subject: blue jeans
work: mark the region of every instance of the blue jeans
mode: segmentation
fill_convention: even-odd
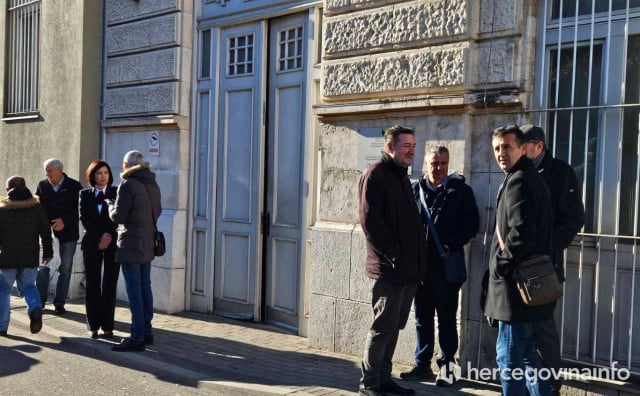
[[[496,359],[500,372],[500,378],[504,396],[524,396],[526,388],[531,396],[548,396],[552,395],[550,384],[546,376],[542,379],[537,375],[542,365],[535,348],[534,339],[533,322],[509,322],[499,321],[499,327],[496,345]]]
[[[385,279],[379,279],[374,281],[372,292],[372,304],[374,319],[367,336],[362,363],[362,371],[361,384],[368,388],[374,388],[391,380],[392,364],[392,359],[397,343],[399,332],[406,325],[411,308],[411,304],[417,285],[401,285],[393,283]]]
[[[60,265],[58,268],[59,275],[56,288],[56,294],[53,302],[55,306],[64,306],[67,298],[73,264],[73,260],[75,253],[78,240],[63,242],[58,241],[60,260]],[[44,307],[47,300],[50,277],[50,267],[40,266],[38,270],[37,281],[37,286],[41,299],[41,306]]]
[[[9,325],[10,315],[10,296],[14,282],[17,282],[17,287],[21,294],[24,298],[28,308],[29,316],[33,310],[37,308],[41,308],[40,297],[35,284],[36,279],[37,269],[33,268],[7,269],[0,269],[0,331],[7,331]]]
[[[144,341],[145,335],[153,335],[152,330],[151,321],[153,317],[153,299],[150,275],[151,263],[145,263],[141,264],[120,264],[125,281],[126,290],[128,297],[132,320],[131,327],[131,340],[135,342]]]
[[[422,367],[430,367],[434,351],[435,338],[434,333],[434,316],[437,311],[438,323],[439,344],[442,355],[438,362],[438,366],[442,366],[449,362],[453,362],[458,348],[457,317],[458,297],[461,285],[449,284],[444,277],[444,273],[434,272],[433,277],[418,288],[414,300],[417,340],[417,344],[415,352],[415,364]]]

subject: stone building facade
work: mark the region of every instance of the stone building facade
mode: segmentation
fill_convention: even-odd
[[[191,77],[193,1],[183,0],[136,1],[124,0],[105,0],[105,21],[104,116],[101,123],[103,140],[102,151],[105,159],[112,167],[115,176],[115,184],[119,184],[123,154],[134,149],[141,151],[152,166],[161,190],[163,211],[158,223],[158,229],[164,232],[167,242],[167,254],[153,260],[151,274],[154,291],[154,307],[167,312],[177,312],[185,310],[185,295],[184,291],[186,258],[185,247],[186,214],[189,173],[189,124]],[[120,282],[118,298],[126,300],[124,285]]]
[[[91,161],[99,156],[100,141],[102,47],[103,35],[103,1],[68,0],[62,7],[50,1],[1,0],[0,8],[0,69],[2,117],[0,124],[0,180],[4,196],[4,183],[11,175],[22,175],[33,193],[39,181],[45,178],[42,163],[52,157],[59,158],[64,164],[64,172],[85,185],[84,171]],[[73,298],[84,294],[81,284],[84,270],[79,246],[75,256],[69,293]],[[52,270],[51,291],[55,291],[56,276]],[[51,264],[54,268],[60,263],[56,257]]]
[[[490,145],[490,133],[495,127],[525,120],[523,113],[531,96],[536,7],[532,2],[508,1],[354,1],[326,0],[323,22],[322,102],[313,109],[318,121],[318,150],[322,159],[319,169],[318,218],[312,229],[309,338],[312,345],[354,355],[362,354],[366,330],[371,320],[370,294],[371,282],[364,276],[365,242],[357,217],[357,185],[362,169],[362,157],[371,155],[367,142],[384,127],[400,123],[416,130],[417,149],[411,172],[412,180],[421,176],[426,147],[446,145],[451,152],[450,169],[464,175],[474,190],[481,215],[481,233],[469,245],[466,252],[470,278],[463,287],[460,314],[460,359],[484,366],[493,366],[494,332],[482,324],[478,303],[480,279],[487,262],[495,198],[502,174],[495,164]],[[412,364],[415,345],[415,327],[413,318],[401,334],[396,355],[398,361]]]

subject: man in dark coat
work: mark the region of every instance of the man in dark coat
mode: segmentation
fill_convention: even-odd
[[[544,131],[540,127],[532,125],[524,125],[520,127],[524,134],[526,155],[533,161],[536,168],[544,180],[550,192],[553,217],[552,222],[552,245],[551,256],[559,278],[562,283],[565,279],[564,264],[564,252],[584,224],[584,208],[576,175],[572,167],[562,160],[552,157],[546,148]],[[554,317],[552,316],[545,320],[537,322],[534,326],[535,344],[545,366],[549,368],[558,370],[561,366],[561,360],[560,341]],[[553,381],[554,394],[559,394],[560,382]]]
[[[66,311],[64,307],[67,299],[73,264],[74,257],[79,236],[79,215],[78,208],[79,192],[82,188],[81,184],[63,172],[63,165],[60,160],[53,158],[43,162],[46,178],[40,181],[35,192],[38,196],[48,218],[55,236],[58,241],[60,264],[58,268],[59,276],[57,282],[55,298],[53,302],[56,315],[63,315]],[[38,269],[37,284],[41,299],[43,309],[47,300],[50,276],[50,267],[42,266]]]
[[[12,176],[7,181],[6,185],[7,197],[0,197],[0,335],[6,336],[10,318],[10,295],[14,281],[17,282],[17,287],[26,302],[30,319],[30,333],[38,333],[42,327],[42,312],[40,298],[36,285],[37,268],[39,264],[40,246],[42,240],[43,254],[42,264],[47,264],[53,256],[51,231],[47,217],[38,199],[34,197],[26,186],[24,178],[17,176]]]
[[[412,163],[416,145],[413,130],[398,125],[385,130],[385,152],[381,160],[373,164],[364,171],[359,183],[359,214],[367,245],[366,274],[372,281],[372,304],[374,319],[367,337],[362,364],[362,376],[359,389],[359,395],[372,396],[391,394],[411,395],[415,393],[413,389],[400,386],[391,379],[392,359],[400,330],[406,325],[415,291],[419,282],[424,279],[426,254],[425,234],[413,196],[407,170]]]
[[[487,297],[485,305],[485,315],[498,322],[498,338],[496,344],[496,359],[501,374],[500,378],[504,395],[515,395],[524,394],[525,384],[533,395],[551,395],[551,389],[548,381],[534,374],[543,366],[535,350],[533,328],[535,323],[549,318],[553,313],[555,303],[532,307],[524,304],[518,292],[514,277],[520,263],[530,256],[548,254],[550,250],[551,222],[551,203],[548,189],[529,158],[525,156],[522,131],[514,125],[495,129],[493,134],[492,145],[497,163],[506,175],[498,191],[496,215],[496,227],[491,248]],[[530,375],[519,375],[526,372]]]
[[[425,380],[432,377],[431,362],[434,351],[434,316],[437,311],[439,342],[442,355],[437,362],[440,369],[436,382],[436,386],[448,386],[453,384],[455,378],[450,371],[449,363],[455,362],[455,357],[458,347],[458,339],[456,313],[458,309],[459,291],[464,281],[450,276],[448,281],[445,271],[445,263],[426,219],[427,209],[438,235],[438,240],[445,253],[456,252],[464,256],[463,247],[477,234],[479,225],[479,213],[472,189],[466,184],[463,176],[454,173],[449,176],[449,150],[445,147],[430,148],[425,157],[425,176],[413,185],[414,197],[421,210],[423,222],[427,233],[428,249],[428,276],[426,281],[418,287],[414,300],[417,340],[415,355],[415,367],[411,370],[400,374],[401,378],[408,380]]]
[[[112,221],[119,225],[116,255],[116,260],[121,266],[132,317],[131,336],[111,348],[115,351],[143,351],[146,345],[153,344],[153,334],[151,322],[153,315],[153,299],[150,273],[152,261],[154,257],[154,236],[156,228],[156,222],[162,211],[160,190],[149,164],[139,151],[129,151],[124,155],[123,164],[122,182],[119,186],[115,203],[109,202],[109,215]]]

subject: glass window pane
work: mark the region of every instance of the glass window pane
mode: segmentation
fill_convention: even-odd
[[[565,110],[550,113],[547,126],[549,147],[554,156],[570,163],[574,168],[581,188],[586,181],[584,200],[586,217],[585,222],[585,232],[593,232],[595,224],[594,218],[596,214],[594,209],[597,136],[599,114],[597,110]],[[599,104],[601,76],[602,45],[594,45],[593,52],[593,59],[589,62],[590,51],[588,45],[576,48],[575,94],[573,107],[578,107]],[[571,107],[571,97],[573,80],[573,60],[574,52],[573,48],[561,49],[559,74],[557,68],[558,50],[552,50],[549,58],[550,76],[548,88],[550,108],[564,108]],[[592,64],[591,87],[591,95],[588,94],[589,76],[589,63]],[[556,81],[560,74],[557,103],[556,102]]]
[[[244,37],[238,37],[237,40],[237,45],[240,47],[245,45],[245,42],[246,38]]]
[[[210,78],[211,50],[211,30],[206,30],[202,32],[201,45],[201,53],[200,78]]]
[[[558,19],[561,3],[562,1],[562,17],[564,18],[575,17],[576,13],[576,0],[554,0],[552,8],[552,19]],[[579,16],[586,15],[590,15],[592,12],[592,0],[579,0],[578,7],[579,7],[578,14]],[[596,13],[609,13],[609,0],[596,0],[595,5]],[[626,9],[627,0],[612,0],[611,7],[612,12]],[[629,0],[629,7],[631,8],[640,7],[640,0]]]
[[[243,48],[239,48],[238,51],[237,62],[245,62],[245,51],[247,51]]]

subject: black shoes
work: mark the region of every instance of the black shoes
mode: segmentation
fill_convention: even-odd
[[[145,341],[133,341],[129,338],[126,338],[119,344],[112,346],[112,350],[115,351],[120,352],[143,351],[145,350]]]
[[[405,395],[415,395],[415,390],[411,388],[402,386],[390,379],[389,381],[381,384],[381,388],[386,394]]]
[[[384,390],[380,387],[368,388],[361,384],[360,383],[359,391],[358,395],[363,396],[386,396],[386,394]]]
[[[61,316],[65,314],[66,312],[66,308],[65,310],[64,306],[55,306],[54,313],[56,315]]]
[[[415,365],[411,370],[404,372],[400,373],[401,379],[408,381],[425,381],[433,379],[435,376],[433,372],[429,366],[421,366]]]
[[[152,335],[145,335],[144,338],[144,344],[147,345],[153,345],[154,343],[154,336]]]
[[[39,333],[42,328],[42,309],[40,308],[37,308],[33,309],[29,316],[30,316],[30,332],[33,334]]]

